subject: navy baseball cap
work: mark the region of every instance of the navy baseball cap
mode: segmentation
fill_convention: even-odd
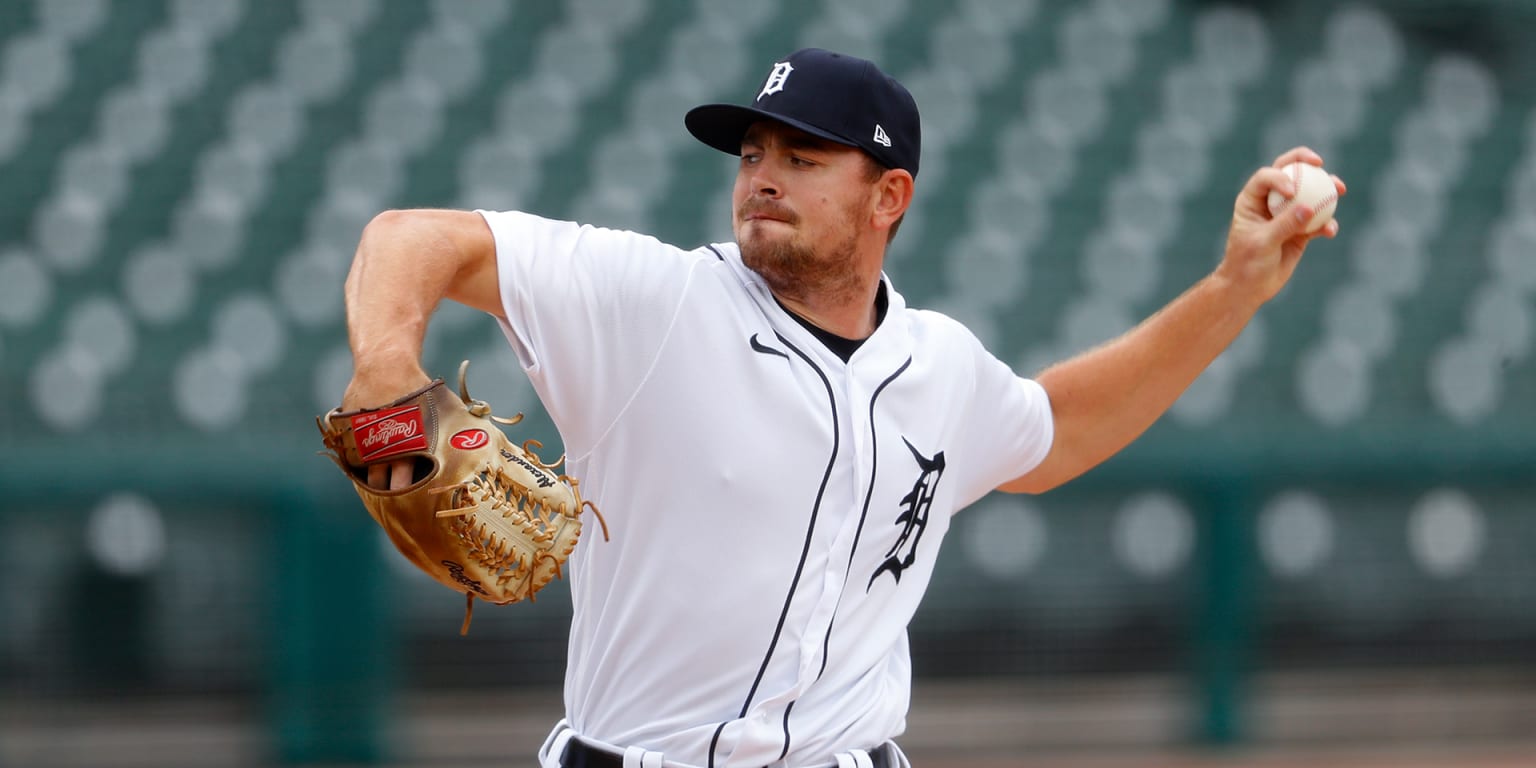
[[[918,171],[921,138],[919,111],[909,91],[870,61],[817,48],[807,48],[796,51],[773,65],[750,106],[731,104],[707,104],[688,111],[684,121],[690,133],[704,143],[723,152],[739,156],[743,136],[753,123],[766,119],[781,122],[827,140],[862,149],[886,167],[904,169],[915,177]]]

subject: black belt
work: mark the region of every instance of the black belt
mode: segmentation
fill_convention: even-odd
[[[606,751],[572,738],[568,743],[561,758],[561,768],[623,768],[623,756]],[[873,768],[895,768],[895,763],[890,756],[891,750],[884,745],[868,752]]]

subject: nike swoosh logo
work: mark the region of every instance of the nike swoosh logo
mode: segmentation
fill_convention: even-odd
[[[749,344],[754,351],[764,354],[778,356],[788,360],[789,358],[788,354],[782,351],[771,348],[764,345],[758,340],[758,336],[755,332],[749,339]]]

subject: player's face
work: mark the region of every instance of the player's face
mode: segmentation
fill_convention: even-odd
[[[763,276],[773,290],[799,298],[811,291],[837,289],[857,282],[855,253],[860,236],[869,228],[868,216],[874,192],[865,155],[858,149],[831,142],[774,121],[755,124],[744,137],[740,164],[733,192],[733,227],[745,264]]]

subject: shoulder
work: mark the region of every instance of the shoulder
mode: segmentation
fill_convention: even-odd
[[[693,252],[706,268],[710,268],[720,282],[744,290],[750,290],[753,286],[761,283],[761,278],[742,262],[739,247],[733,242],[717,242],[702,245]]]
[[[941,311],[932,309],[907,309],[904,314],[914,351],[924,358],[953,371],[966,372],[962,375],[973,376],[980,371],[994,366],[999,362],[996,356],[973,330],[961,321]]]
[[[642,259],[650,266],[689,264],[700,261],[717,261],[717,256],[707,247],[687,249],[663,241],[655,236],[630,230],[612,228],[543,216],[519,210],[495,211],[480,209],[474,212],[482,216],[492,231],[500,251],[547,252],[601,259]]]
[[[710,243],[700,247],[698,252],[709,259],[722,264],[740,264],[740,254],[739,247],[733,242],[721,242],[719,243]]]
[[[940,311],[931,309],[907,308],[905,311],[913,336],[922,342],[943,345],[962,345],[968,351],[982,348],[980,340],[968,327],[958,320]]]

